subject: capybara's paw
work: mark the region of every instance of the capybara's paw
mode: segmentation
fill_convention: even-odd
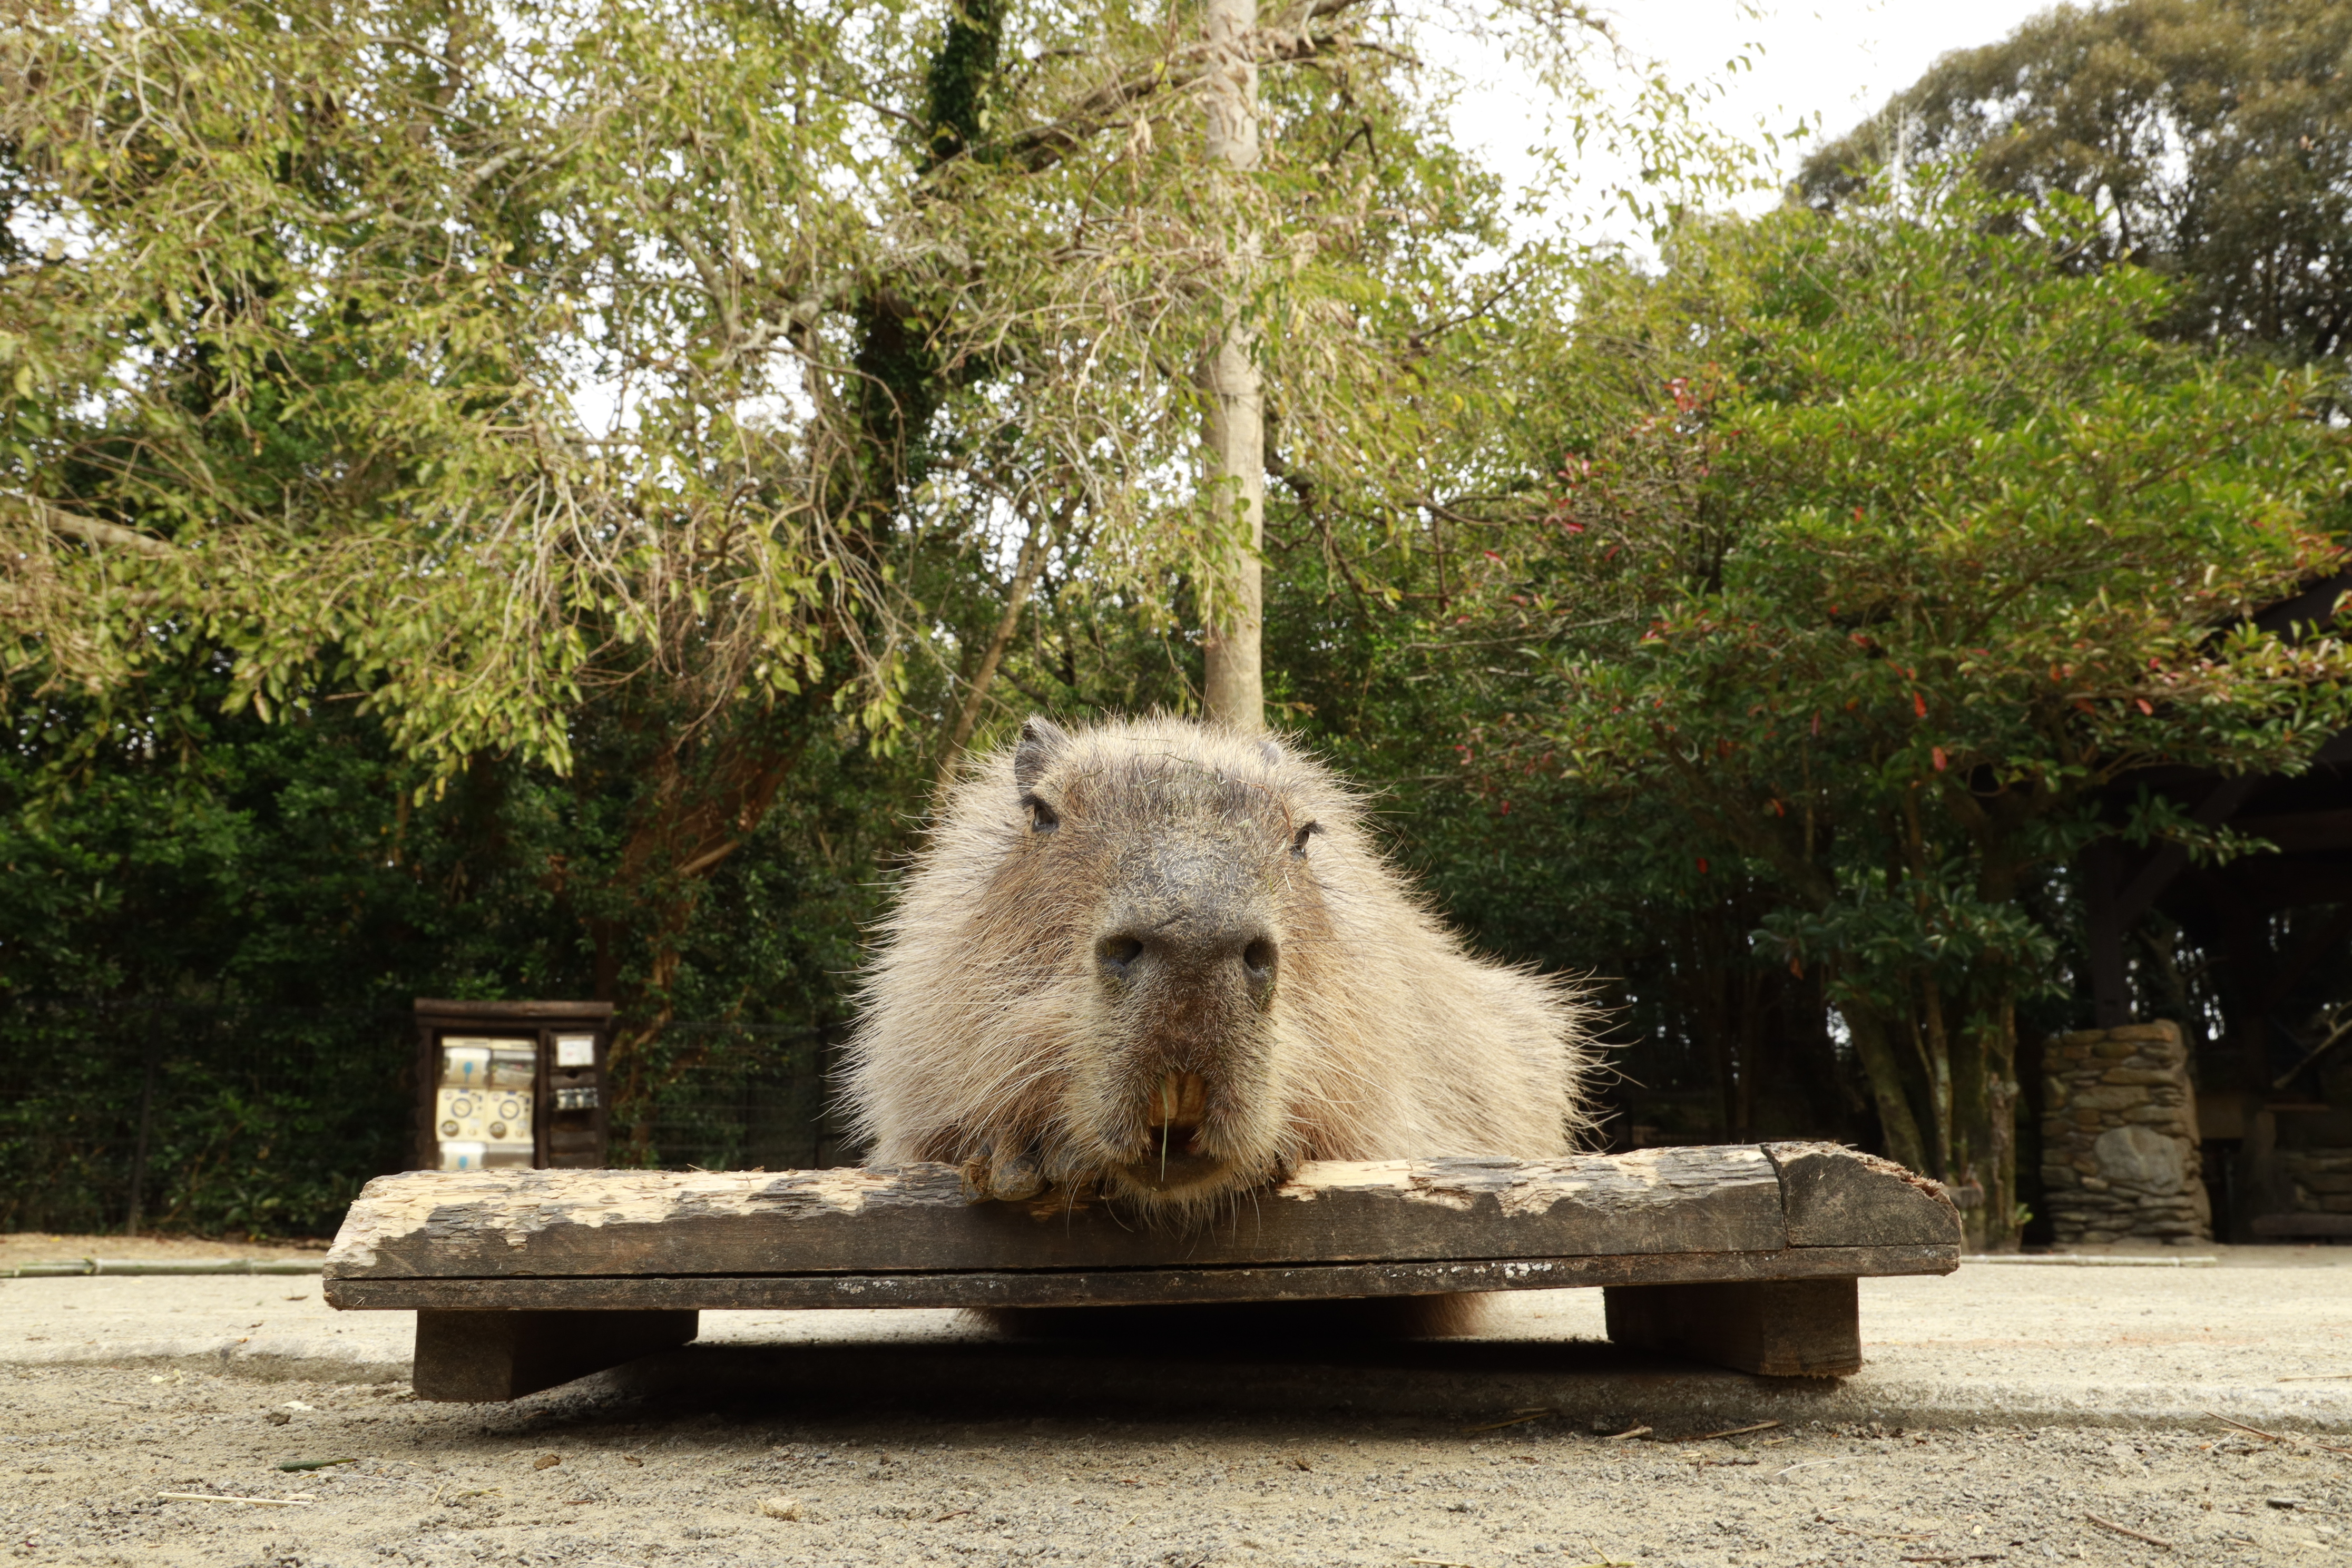
[[[1035,1197],[1044,1187],[1039,1162],[1029,1152],[1000,1151],[991,1157],[988,1183],[991,1197],[1005,1201],[1022,1201]]]
[[[964,1164],[961,1173],[968,1187],[981,1201],[1024,1201],[1037,1197],[1045,1185],[1038,1159],[1021,1146],[985,1144],[979,1156]]]

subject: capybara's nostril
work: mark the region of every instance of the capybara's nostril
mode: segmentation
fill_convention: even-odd
[[[1097,956],[1104,967],[1115,975],[1124,976],[1143,950],[1143,944],[1137,937],[1126,934],[1117,934],[1104,938],[1097,945]]]
[[[1242,960],[1248,979],[1254,984],[1259,984],[1271,979],[1277,963],[1277,945],[1271,938],[1260,937],[1251,942],[1243,948]]]

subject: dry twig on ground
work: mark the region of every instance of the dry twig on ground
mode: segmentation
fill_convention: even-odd
[[[2089,1522],[2118,1534],[2168,1550],[2177,1550],[2174,1542],[2137,1531],[2097,1515],[2086,1513],[2084,1517]]]

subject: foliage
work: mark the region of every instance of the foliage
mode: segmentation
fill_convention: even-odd
[[[142,1213],[150,1226],[302,1233],[331,1229],[358,1184],[410,1158],[414,996],[577,996],[593,994],[607,961],[614,991],[642,984],[646,952],[595,941],[615,907],[593,873],[625,833],[638,781],[604,768],[593,746],[568,779],[509,761],[469,766],[438,797],[415,798],[426,770],[393,754],[379,727],[343,703],[275,722],[216,712],[220,678],[194,701],[193,761],[118,752],[64,800],[45,796],[39,735],[19,729],[0,769],[0,1225],[110,1229],[127,1215],[143,1100],[150,1105]],[[624,1157],[676,1161],[710,1147],[680,1102],[728,1092],[711,1075],[786,1081],[814,1077],[809,1035],[843,1017],[840,978],[856,962],[856,931],[920,784],[882,772],[864,747],[820,742],[740,851],[702,879],[695,919],[677,944],[669,996],[690,1026],[647,1047],[647,1088],[620,1131]]]
[[[694,283],[696,258],[730,254],[782,303],[861,255],[865,214],[815,176],[857,169],[860,124],[826,79],[825,24],[615,5],[540,8],[515,19],[478,8],[315,0],[289,11],[142,5],[37,11],[9,36],[1,129],[26,184],[12,226],[45,237],[45,255],[8,268],[0,310],[9,360],[0,438],[10,473],[8,672],[41,691],[83,690],[141,717],[140,681],[205,645],[230,655],[230,702],[268,715],[324,686],[356,692],[403,751],[446,766],[484,750],[569,765],[572,709],[593,688],[665,677],[709,705],[740,694],[787,694],[824,679],[821,650],[853,628],[873,570],[847,551],[816,477],[836,436],[747,421],[745,404],[776,389],[775,371],[731,330],[745,302]],[[566,395],[593,377],[614,406],[611,429],[594,431]],[[866,699],[887,717],[887,681],[870,669]]]
[[[1896,162],[1964,163],[1990,189],[2028,197],[2061,193],[2100,205],[2101,222],[2080,229],[2078,264],[2094,268],[2122,259],[2147,266],[2180,283],[2163,301],[2162,330],[2187,341],[2260,346],[2288,358],[2341,362],[2352,349],[2352,13],[2332,0],[2126,0],[2092,6],[2059,5],[1996,44],[1948,55],[1871,120],[1807,158],[1798,185],[1806,199],[1827,206],[1866,191],[1874,171]]]
[[[307,0],[270,12],[206,0],[36,5],[0,47],[0,156],[11,246],[0,279],[0,667],[13,715],[39,738],[40,800],[135,758],[194,756],[200,701],[305,722],[341,702],[377,723],[415,790],[509,789],[551,798],[585,772],[593,806],[524,900],[594,952],[593,989],[625,1005],[624,1081],[651,1084],[719,868],[748,848],[812,755],[920,741],[943,769],[971,733],[1031,590],[1090,619],[1130,617],[1161,637],[1214,613],[1235,522],[1194,484],[1198,353],[1237,319],[1264,347],[1287,460],[1398,527],[1438,427],[1475,416],[1438,342],[1498,233],[1492,182],[1442,141],[1398,49],[1409,23],[1339,0],[1298,0],[1251,40],[1268,81],[1269,153],[1247,178],[1206,178],[1194,126],[1207,63],[1178,14],[1054,5],[810,11],[740,0]],[[1578,125],[1654,148],[1652,171],[1711,172],[1669,94],[1613,117],[1588,94],[1571,105]],[[1607,44],[1581,11],[1536,6],[1488,17],[1572,89]]]
[[[2336,567],[2348,510],[2343,434],[2309,416],[2310,382],[2151,341],[2140,330],[2166,300],[2146,270],[2062,268],[2096,218],[2056,201],[2033,211],[1958,187],[1916,213],[1888,199],[1688,227],[1654,279],[1620,267],[1592,273],[1574,328],[1585,350],[1546,407],[1564,411],[1554,493],[1487,575],[1480,620],[1531,660],[1524,706],[1487,728],[1488,770],[1554,771],[1596,798],[1669,800],[1691,873],[1760,879],[1774,894],[1758,940],[1793,975],[1822,971],[1867,1072],[1890,1152],[1989,1194],[1990,1215],[2011,1213],[2016,1003],[2055,979],[2051,881],[2095,831],[2091,796],[2135,768],[2158,763],[2294,772],[2352,714],[2352,658],[2330,631],[2290,642],[2245,625],[2250,611]],[[2159,819],[2140,832],[2187,836],[2188,825]]]
[[[1062,527],[1106,592],[1184,572],[1208,597],[1230,519],[1190,496],[1192,360],[1231,314],[1259,323],[1292,442],[1307,458],[1376,478],[1412,466],[1417,422],[1391,416],[1403,339],[1494,230],[1489,187],[1440,147],[1386,52],[1359,47],[1346,0],[1307,0],[1255,40],[1268,66],[1296,68],[1273,95],[1276,149],[1253,180],[1205,179],[1189,122],[1204,64],[1163,16],[1115,7],[919,16],[883,3],[836,15],[696,0],[561,0],[521,6],[308,0],[289,10],[124,2],[36,9],[8,38],[0,115],[21,252],[0,289],[10,619],[0,658],[17,680],[121,700],[194,639],[233,655],[232,700],[270,712],[321,686],[356,690],[404,751],[446,770],[483,751],[570,767],[575,706],[630,681],[672,689],[682,723],[728,704],[837,691],[879,731],[893,728],[911,602],[894,591],[898,531],[1066,500]],[[1573,13],[1544,44],[1572,72],[1590,34]],[[1244,277],[1221,236],[1245,226],[1271,237]],[[914,516],[893,519],[907,444],[920,447]]]
[[[1580,9],[1516,3],[1476,16],[1550,77],[1574,139],[1638,148],[1661,183],[1625,197],[1675,226],[1654,274],[1554,238],[1509,245],[1495,180],[1447,138],[1409,13],[1304,0],[1265,15],[1264,158],[1245,179],[1206,168],[1197,126],[1203,61],[1186,12],[992,4],[810,12],[757,0],[303,0],[267,12],[205,0],[34,7],[0,45],[0,660],[14,743],[0,760],[0,976],[12,1062],[108,1108],[109,1144],[26,1090],[0,1126],[5,1180],[100,1217],[148,1061],[170,1091],[146,1212],[193,1226],[311,1226],[371,1165],[405,1044],[371,1030],[418,994],[604,995],[623,1005],[625,1118],[638,1159],[663,1158],[665,1100],[694,1077],[752,1077],[840,1015],[842,977],[938,776],[1024,712],[1189,709],[1235,531],[1228,498],[1202,493],[1197,370],[1229,332],[1257,344],[1267,385],[1267,664],[1273,712],[1386,796],[1398,853],[1489,950],[1595,976],[1672,1138],[1780,1130],[1864,1138],[1987,1194],[1976,1228],[1999,1241],[2012,1214],[2017,1022],[2063,977],[2092,798],[2146,763],[2294,769],[2345,719],[2344,652],[2326,627],[2289,643],[2242,629],[2245,611],[2337,563],[2347,516],[2343,439],[2303,382],[2217,353],[2341,353],[2342,79],[2318,69],[2341,28],[2328,7],[2133,4],[2053,17],[1934,73],[1896,105],[1906,163],[1893,189],[1843,172],[1866,137],[1807,166],[1813,209],[1733,224],[1674,205],[1735,175],[1664,90],[1604,103],[1607,37]],[[189,1025],[151,1056],[137,1031],[178,1008],[244,1019],[253,1052]],[[84,1072],[65,1018],[85,1005],[131,1022]],[[2126,829],[2223,856],[2237,845],[2151,810]],[[1918,160],[1959,152],[1993,195]],[[298,1056],[334,1101],[284,1089]]]

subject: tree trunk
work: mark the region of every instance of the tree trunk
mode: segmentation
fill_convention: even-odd
[[[599,958],[599,990],[619,1005],[619,1023],[610,1046],[606,1071],[615,1124],[630,1126],[630,1149],[642,1161],[651,1136],[650,1114],[656,1095],[699,1058],[658,1061],[654,1051],[673,1016],[673,989],[683,955],[683,942],[707,888],[708,877],[756,831],[795,767],[813,727],[806,707],[828,698],[814,688],[790,712],[745,713],[721,732],[664,737],[651,755],[631,759],[641,784],[619,855],[603,882],[601,905],[609,912],[590,925]],[[625,952],[634,952],[641,967],[632,975],[620,962]]]
[[[1859,1005],[1841,1007],[1870,1087],[1878,1115],[1886,1156],[1914,1171],[1926,1172],[1927,1158],[1919,1126],[1906,1096],[1898,1055],[1888,1037],[1885,1018]]]
[[[2013,1002],[2005,989],[1991,999],[1981,1015],[1970,1018],[1958,1053],[1960,1090],[1956,1106],[1957,1180],[1981,1188],[1981,1199],[1963,1211],[1969,1244],[1979,1250],[2011,1250],[2018,1244],[2015,1119],[2019,1096]]]
[[[1930,1173],[1949,1184],[1961,1181],[1955,1141],[1955,1096],[1952,1053],[1940,988],[1932,978],[1922,977],[1916,994],[1906,985],[1906,995],[1913,995],[1918,1021],[1914,1026],[1914,1036],[1918,1044],[1929,1097],[1929,1154],[1934,1163]]]
[[[935,790],[942,795],[955,779],[957,768],[976,725],[988,692],[1019,623],[1023,610],[1043,571],[1047,551],[1047,523],[1042,516],[1033,519],[1018,557],[1015,572],[1006,594],[1005,608],[976,669],[971,674],[950,734],[942,747],[935,781]],[[1063,508],[1056,524],[1066,523],[1075,506],[1075,498]]]
[[[1244,231],[1228,239],[1229,315],[1201,366],[1209,482],[1220,507],[1239,507],[1244,545],[1222,574],[1204,636],[1204,708],[1207,717],[1249,731],[1264,728],[1261,643],[1263,603],[1260,553],[1263,545],[1265,476],[1262,386],[1254,356],[1255,337],[1240,318],[1259,248],[1255,235]],[[1250,52],[1256,24],[1256,0],[1208,0],[1205,21],[1211,67],[1206,81],[1207,157],[1240,174],[1255,170],[1258,161],[1257,73]]]
[[[1992,1079],[1987,1059],[1985,1032],[1973,1016],[1949,1019],[1947,1036],[1952,1099],[1948,1167],[1942,1175],[1961,1206],[1965,1239],[1971,1250],[1983,1251],[1991,1189],[1990,1121],[1987,1096]]]

